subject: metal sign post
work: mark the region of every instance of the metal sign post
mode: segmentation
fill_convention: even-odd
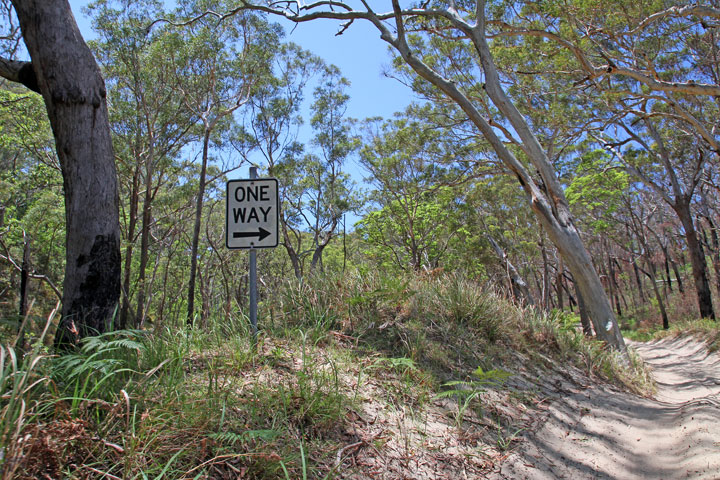
[[[249,295],[250,299],[249,314],[254,342],[257,337],[257,248],[275,248],[279,242],[279,207],[278,180],[273,178],[258,179],[256,167],[250,167],[250,179],[242,180],[231,180],[227,182],[226,235],[226,246],[231,249],[249,249]]]
[[[253,344],[257,344],[257,251],[255,248],[251,248],[249,254],[249,311],[250,321],[252,328]],[[257,167],[250,167],[250,180],[257,178]]]

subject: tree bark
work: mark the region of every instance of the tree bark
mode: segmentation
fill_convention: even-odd
[[[197,257],[199,245],[199,237],[201,225],[204,196],[206,185],[206,176],[211,129],[206,126],[203,141],[202,161],[196,205],[196,209],[191,250],[191,265],[188,289],[188,295],[187,300],[188,304],[187,313],[187,325],[191,327],[194,321],[195,309],[194,305],[195,297],[195,289],[197,270]]]
[[[399,0],[392,0],[394,23],[392,28],[368,8],[366,12],[354,12],[349,6],[344,14],[320,9],[323,3],[302,7],[301,12],[250,5],[245,6],[283,15],[295,22],[308,21],[323,17],[349,20],[359,18],[369,20],[380,31],[382,39],[394,47],[408,66],[418,75],[432,84],[445,94],[463,111],[496,153],[503,164],[517,179],[526,195],[530,207],[565,261],[583,296],[598,337],[619,351],[626,353],[626,348],[609,301],[573,220],[563,188],[550,159],[531,130],[531,126],[504,91],[486,36],[485,0],[477,0],[471,25],[453,8],[434,10],[434,14],[440,15],[463,34],[471,42],[483,73],[484,89],[493,105],[506,120],[518,137],[518,144],[540,179],[536,178],[505,144],[495,131],[494,120],[485,116],[487,106],[474,101],[474,97],[463,92],[460,85],[444,76],[425,62],[422,54],[418,55],[409,44],[405,27],[405,19]],[[312,10],[306,15],[305,10]]]
[[[558,262],[556,274],[556,280],[555,284],[557,293],[558,305],[559,310],[563,310],[564,308],[563,292],[564,270],[564,266],[561,257],[558,257]]]
[[[66,214],[66,268],[64,284],[62,316],[56,335],[56,345],[76,344],[81,337],[108,331],[119,299],[121,268],[117,178],[109,126],[105,84],[94,57],[82,38],[67,0],[12,0],[32,62],[32,68],[37,86],[44,99],[53,133],[63,176]]]
[[[25,318],[29,312],[29,299],[28,292],[30,272],[31,267],[30,262],[30,241],[23,230],[23,241],[24,245],[23,252],[23,257],[21,269],[20,295],[19,312],[19,322],[18,339],[17,344],[22,351],[24,351],[25,337]]]
[[[663,326],[665,330],[669,329],[669,322],[665,306],[660,290],[657,285],[656,270],[654,265],[649,258],[645,257],[645,260],[648,270],[647,274],[652,284],[653,288],[661,315]]]
[[[699,310],[701,318],[708,318],[715,319],[714,309],[713,309],[711,292],[707,274],[707,267],[704,252],[698,239],[694,223],[691,214],[689,200],[677,201],[672,207],[677,214],[683,226],[685,233],[685,237],[691,262],[694,282],[697,294]]]
[[[139,198],[139,170],[136,166],[133,171],[132,183],[129,201],[130,205],[128,227],[127,232],[123,273],[122,294],[122,303],[117,327],[123,329],[127,327],[130,313],[130,290],[132,267],[132,260],[138,209]]]
[[[640,303],[645,303],[645,297],[642,279],[640,278],[639,268],[635,259],[633,259],[632,264],[639,295],[640,299]]]
[[[581,293],[576,286],[575,290],[578,301],[578,305],[581,324],[584,335],[588,337],[592,337],[593,332],[588,312],[583,298]]]
[[[710,232],[710,236],[712,243],[712,254],[711,258],[715,275],[716,290],[720,295],[720,240],[718,237],[717,228],[715,224],[708,214],[705,218],[706,218]]]
[[[671,256],[670,261],[670,263],[676,278],[677,287],[680,293],[684,293],[684,289],[681,276],[679,270],[679,269],[677,264]],[[719,294],[720,292],[720,286],[719,284],[718,288]]]
[[[512,295],[516,302],[521,305],[535,305],[535,301],[525,281],[514,266],[510,261],[506,253],[491,236],[486,234],[485,236],[488,240],[496,254],[502,262],[506,270],[506,273],[510,281]]]
[[[543,264],[543,270],[541,294],[541,301],[543,310],[547,312],[550,311],[550,283],[549,262],[544,240],[544,236],[541,232],[540,239],[540,245]]]
[[[622,317],[622,310],[620,302],[619,293],[619,287],[617,283],[613,260],[615,259],[612,256],[608,255],[608,277],[610,288],[610,293],[611,297],[614,301],[615,305],[615,309],[618,317]]]
[[[148,289],[146,278],[146,272],[149,259],[150,228],[152,221],[153,184],[152,183],[154,172],[154,139],[151,135],[149,140],[150,144],[147,157],[145,164],[145,180],[144,184],[145,190],[142,213],[140,260],[137,285],[137,300],[135,320],[135,326],[138,327],[144,323],[146,313],[145,306]]]

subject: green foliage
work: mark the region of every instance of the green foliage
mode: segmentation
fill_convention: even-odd
[[[590,224],[594,231],[599,232],[608,231],[613,223],[614,217],[622,206],[630,185],[629,176],[622,166],[613,161],[607,153],[601,150],[595,150],[585,154],[579,158],[572,180],[566,191],[567,198],[571,205],[582,209],[592,216]]]
[[[133,386],[129,381],[140,374],[140,357],[145,348],[141,339],[145,332],[126,330],[105,333],[99,336],[83,338],[79,351],[54,358],[53,379],[69,404],[70,415],[77,415],[79,407],[90,398],[94,399],[111,400],[122,390]]]
[[[62,193],[62,180],[53,147],[53,139],[42,98],[35,93],[18,90],[4,86],[0,91],[0,240],[2,255],[9,257],[0,267],[0,285],[4,301],[0,311],[0,317],[10,317],[18,311],[8,309],[8,304],[17,305],[16,300],[12,295],[19,290],[19,279],[10,273],[14,269],[6,264],[11,260],[18,264],[22,263],[24,242],[29,242],[32,269],[39,274],[45,275],[56,284],[61,284],[64,266],[65,215]],[[43,314],[50,311],[55,303],[54,292],[32,284],[31,291],[36,299],[36,305]]]
[[[471,405],[485,390],[488,385],[501,386],[513,373],[498,369],[493,369],[488,371],[484,371],[481,366],[471,373],[475,379],[467,381],[453,381],[442,384],[446,389],[435,396],[436,399],[449,398],[456,398],[458,402],[455,416],[455,420],[457,428],[462,428],[464,416],[466,411]]]
[[[20,354],[10,345],[0,346],[0,450],[2,454],[0,461],[0,474],[3,479],[11,479],[18,468],[22,455],[21,437],[26,426],[36,421],[43,390],[42,386],[50,380],[44,371],[47,356],[42,351],[42,340],[35,343],[32,351],[25,355]]]

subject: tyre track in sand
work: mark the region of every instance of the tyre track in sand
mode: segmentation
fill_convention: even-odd
[[[720,356],[708,353],[704,343],[688,336],[643,343],[630,342],[630,346],[638,352],[652,370],[658,389],[654,398],[639,397],[606,385],[596,385],[565,389],[563,396],[551,403],[542,422],[537,422],[535,431],[526,432],[524,442],[497,468],[491,479],[686,479],[720,479]]]

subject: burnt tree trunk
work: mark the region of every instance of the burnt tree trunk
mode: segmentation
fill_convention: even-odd
[[[108,331],[119,300],[121,267],[117,179],[108,118],[105,83],[93,55],[83,40],[67,0],[12,0],[32,62],[19,77],[24,83],[42,94],[53,132],[63,177],[66,215],[66,267],[64,283],[62,315],[56,335],[56,345],[76,344],[81,337]]]
[[[19,324],[17,345],[24,352],[25,337],[25,333],[24,329],[26,324],[25,319],[29,312],[29,299],[28,292],[30,272],[30,240],[23,231],[23,240],[24,244],[21,271],[20,295],[19,310]]]

